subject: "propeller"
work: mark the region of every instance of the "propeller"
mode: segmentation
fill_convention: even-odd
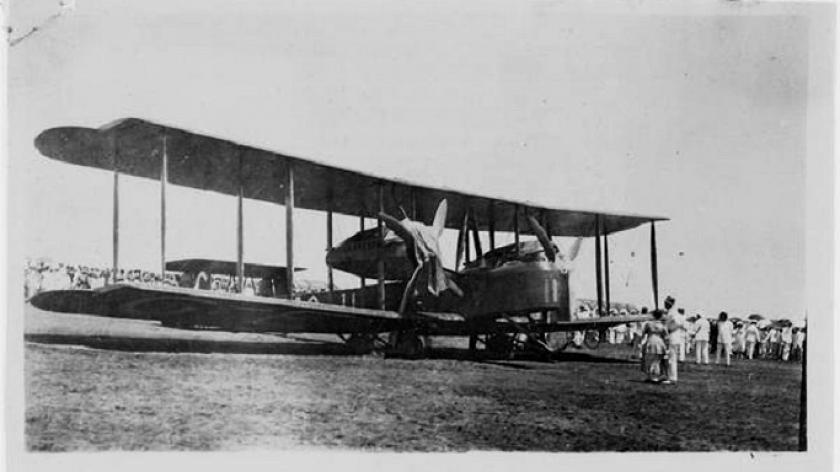
[[[527,221],[532,231],[537,237],[545,252],[547,259],[551,262],[555,262],[557,254],[557,248],[551,240],[548,234],[542,226],[537,221],[533,216],[527,214]]]
[[[406,287],[400,309],[401,313],[405,310],[409,296],[413,291],[422,267],[428,267],[429,275],[428,287],[431,293],[436,294],[445,289],[451,289],[460,296],[464,295],[458,286],[447,277],[443,269],[438,239],[444,231],[448,206],[445,199],[438,206],[432,226],[427,226],[419,222],[413,221],[407,218],[401,221],[383,212],[378,214],[385,226],[405,241],[407,255],[415,267],[414,271]]]
[[[381,211],[378,216],[379,216],[387,228],[392,231],[405,242],[406,253],[412,264],[416,267],[419,263],[416,252],[416,242],[414,235],[404,226],[402,222],[391,216]]]

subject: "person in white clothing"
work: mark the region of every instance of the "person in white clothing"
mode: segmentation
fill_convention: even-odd
[[[726,365],[730,367],[731,359],[733,336],[733,325],[728,319],[728,314],[725,312],[721,312],[718,319],[718,334],[717,341],[718,347],[716,357],[716,364],[720,364],[721,353],[724,356]]]
[[[686,325],[684,333],[684,339],[685,349],[684,349],[686,356],[690,356],[695,345],[694,338],[695,325],[697,317],[686,318]]]
[[[668,333],[669,342],[668,349],[668,378],[667,383],[676,383],[678,380],[678,366],[680,353],[680,349],[679,345],[682,339],[682,330],[684,329],[685,319],[678,311],[672,309],[675,301],[674,297],[668,296],[663,303],[666,311],[665,323]]]
[[[698,312],[696,321],[694,324],[693,334],[695,345],[696,364],[709,364],[709,350],[710,324],[708,320],[699,313]]]
[[[753,359],[756,348],[759,338],[759,332],[756,321],[752,320],[749,325],[746,329],[745,334],[745,341],[746,357],[751,360]]]
[[[789,359],[793,337],[792,332],[792,328],[789,326],[783,329],[781,333],[781,357],[783,361],[788,361]]]
[[[780,352],[780,334],[778,328],[772,328],[770,332],[770,348],[769,357],[774,359],[778,359]]]
[[[799,362],[803,361],[803,351],[805,336],[805,328],[794,328],[793,337],[793,345],[792,349],[793,359]]]

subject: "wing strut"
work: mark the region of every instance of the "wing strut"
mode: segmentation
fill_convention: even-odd
[[[605,286],[605,302],[607,314],[610,314],[611,301],[610,292],[610,265],[609,250],[608,231],[607,222],[603,221],[603,233],[604,255],[604,264]]]
[[[333,248],[333,212],[332,208],[333,196],[332,186],[329,190],[329,207],[327,211],[327,252]],[[328,281],[329,299],[331,304],[335,302],[335,296],[334,275],[332,266],[327,264]]]
[[[364,276],[360,276],[360,289],[358,292],[357,300],[353,300],[357,303],[353,306],[359,307],[364,306],[364,298],[365,292],[364,290],[366,286],[366,280]],[[360,231],[365,231],[365,217],[361,215],[360,220]]]
[[[237,206],[237,264],[236,269],[237,285],[236,289],[237,293],[242,293],[244,286],[244,223],[243,206],[244,194],[243,171],[243,152],[238,146],[235,150],[238,163],[238,183]]]
[[[596,249],[596,272],[597,294],[598,316],[603,316],[603,292],[602,269],[601,240],[600,241],[601,229],[601,222],[600,215],[596,215],[596,233],[595,237]]]
[[[377,218],[377,223],[379,236],[378,241],[379,247],[377,253],[377,269],[378,275],[377,279],[378,295],[378,306],[380,310],[385,310],[385,263],[383,255],[384,249],[385,227],[381,216]],[[382,183],[378,183],[377,194],[379,213],[384,213],[385,209],[384,194],[384,187]]]
[[[161,231],[160,241],[161,247],[161,279],[165,284],[166,280],[166,185],[168,178],[168,162],[167,135],[165,131],[162,132],[162,148],[161,171],[160,185],[161,223],[160,231]]]
[[[119,264],[119,179],[117,142],[116,137],[112,134],[108,140],[113,170],[113,202],[112,225],[113,257],[113,273],[111,279],[112,282],[116,282],[118,276]]]
[[[655,222],[651,220],[651,264],[652,284],[654,300],[654,307],[658,310],[659,293],[658,292],[658,269],[657,252],[656,239]]]
[[[472,233],[474,245],[475,250],[476,260],[480,260],[483,254],[481,243],[480,236],[474,209],[471,206],[470,213],[472,213],[472,217],[469,222]]]
[[[464,259],[466,264],[468,264],[472,261],[471,254],[470,229],[470,219],[469,210],[467,209],[464,214],[463,228],[464,232]]]
[[[519,256],[520,252],[519,244],[520,242],[519,215],[520,217],[520,207],[517,203],[514,207],[514,220],[513,224],[514,228],[514,241],[516,252],[517,257]]]
[[[286,167],[286,193],[285,197],[286,217],[286,252],[287,290],[289,299],[293,299],[294,293],[294,272],[295,268],[294,263],[294,208],[295,204],[294,197],[294,167],[290,160]]]
[[[491,252],[496,248],[495,241],[495,204],[491,201],[488,205],[488,224],[489,244]]]

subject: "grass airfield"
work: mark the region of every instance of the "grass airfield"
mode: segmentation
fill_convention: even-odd
[[[731,367],[682,364],[678,385],[647,385],[627,346],[605,345],[595,351],[570,349],[553,363],[530,360],[468,360],[465,338],[434,338],[429,359],[407,360],[352,355],[335,336],[286,336],[168,329],[150,322],[47,313],[27,306],[25,317],[26,442],[28,451],[171,450],[301,450],[444,451],[496,450],[501,451],[797,451],[801,365],[771,361],[735,361]]]

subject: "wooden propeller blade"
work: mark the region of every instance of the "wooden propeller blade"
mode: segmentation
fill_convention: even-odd
[[[434,233],[436,238],[440,238],[445,228],[446,220],[448,209],[448,204],[446,199],[443,199],[440,203],[436,211],[432,226]]]
[[[541,244],[549,261],[554,262],[556,259],[556,251],[547,233],[532,215],[527,215],[527,220],[529,225]]]
[[[582,242],[583,242],[583,237],[578,237],[572,245],[570,250],[569,253],[569,260],[573,262],[576,258],[580,250]]]
[[[409,258],[414,265],[418,265],[417,258],[415,252],[415,239],[411,232],[397,219],[383,212],[379,212],[378,215],[388,229],[392,231],[402,239],[406,245],[406,252]]]

